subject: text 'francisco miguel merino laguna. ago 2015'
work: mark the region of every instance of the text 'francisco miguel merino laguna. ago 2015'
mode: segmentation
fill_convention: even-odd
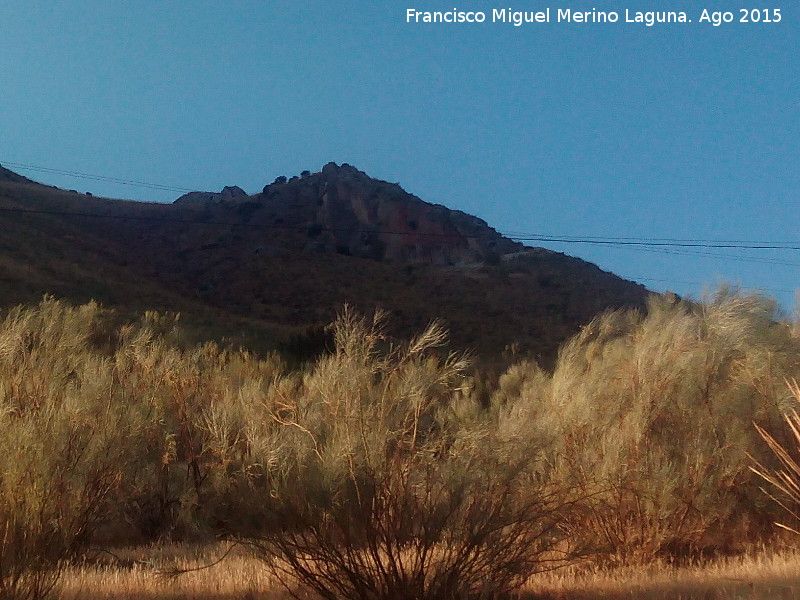
[[[494,9],[490,12],[480,11],[463,11],[456,8],[449,11],[422,11],[411,8],[406,10],[406,23],[444,23],[448,24],[467,23],[506,23],[518,26],[525,24],[568,23],[638,23],[649,26],[659,23],[684,23],[688,21],[687,13],[680,11],[633,11],[626,9],[622,14],[617,11],[603,11],[594,9],[587,11],[579,11],[571,9],[549,8],[532,11],[520,11],[509,8]]]
[[[410,7],[406,12],[406,23],[442,24],[499,23],[507,23],[518,27],[527,24],[568,23],[585,24],[624,23],[648,26],[672,23],[690,23],[694,20],[684,11],[638,11],[627,9],[623,11],[603,11],[594,9],[587,11],[557,8],[548,8],[532,11],[518,11],[510,8],[494,9],[487,11],[465,11],[455,8],[449,11],[421,11]],[[734,21],[744,23],[777,23],[781,21],[780,9],[741,9],[737,19],[733,12],[712,12],[704,8],[701,14],[696,15],[698,23],[716,26]]]

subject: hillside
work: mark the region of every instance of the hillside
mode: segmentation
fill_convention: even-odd
[[[454,347],[471,349],[482,355],[498,354],[510,344],[549,363],[560,343],[599,312],[618,306],[642,306],[647,290],[579,259],[540,248],[528,248],[504,237],[476,217],[425,202],[392,183],[376,180],[348,165],[327,164],[320,172],[276,181],[253,196],[232,185],[218,193],[193,191],[171,204],[155,204],[93,197],[35,184],[4,169],[0,175],[0,224],[7,233],[0,242],[0,305],[34,301],[47,292],[79,302],[91,298],[132,313],[150,308],[182,312],[185,321],[215,337],[224,337],[263,349],[273,347],[293,331],[329,322],[345,301],[366,312],[378,306],[389,310],[394,334],[409,334],[436,317],[446,320]]]

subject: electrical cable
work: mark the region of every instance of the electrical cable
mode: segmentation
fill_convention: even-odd
[[[793,242],[761,240],[724,240],[665,238],[649,238],[629,236],[583,236],[544,234],[524,232],[497,232],[519,243],[531,242],[561,244],[580,244],[629,249],[653,253],[703,257],[734,261],[800,267],[800,263],[774,258],[734,255],[701,251],[711,249],[721,249],[793,251],[800,251],[800,244]],[[138,215],[123,215],[0,207],[0,212],[71,217],[100,218],[220,226],[252,227],[262,229],[295,230],[307,230],[308,226],[277,224],[258,224]],[[163,191],[186,192],[193,191],[187,188],[100,175],[89,174],[60,169],[30,165],[2,160],[3,165],[40,172],[140,187]],[[405,235],[421,237],[453,237],[453,234],[415,231],[365,230],[361,233],[377,235]],[[351,229],[319,226],[317,230],[336,232],[351,231]],[[478,235],[458,235],[462,238],[475,239],[490,237]],[[647,278],[637,278],[643,280],[655,280]]]

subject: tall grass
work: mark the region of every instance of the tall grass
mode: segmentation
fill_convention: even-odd
[[[779,441],[776,431],[771,432],[761,426],[755,425],[758,431],[778,461],[778,466],[771,468],[766,467],[756,460],[752,470],[768,485],[769,489],[765,491],[775,502],[785,510],[793,520],[788,524],[783,521],[776,523],[779,527],[800,535],[798,530],[800,519],[800,419],[796,405],[783,414],[786,428],[790,433],[790,439],[789,443]],[[800,401],[800,387],[794,379],[787,384],[795,400]]]
[[[553,449],[564,477],[577,477],[591,499],[573,514],[572,532],[590,542],[604,559],[619,563],[646,562],[662,556],[694,555],[704,551],[726,552],[768,534],[774,508],[760,491],[749,468],[748,454],[770,461],[753,423],[773,429],[789,399],[782,378],[798,371],[798,342],[788,324],[781,323],[771,300],[724,291],[702,306],[652,297],[646,313],[619,311],[599,316],[562,348],[552,376],[531,365],[513,367],[501,380],[498,397],[518,399],[534,427],[551,431]]]
[[[381,320],[367,321],[345,311],[335,323],[336,351],[318,362],[292,397],[281,397],[274,419],[279,425],[272,477],[271,498],[263,503],[277,526],[243,539],[246,544],[273,568],[279,580],[288,586],[298,583],[324,598],[421,599],[491,598],[510,593],[536,572],[566,558],[554,552],[564,538],[558,528],[572,500],[568,486],[547,476],[538,441],[499,430],[496,417],[463,393],[465,361],[455,355],[439,358],[430,352],[444,342],[445,334],[435,323],[407,345],[380,351]]]
[[[274,362],[255,360],[244,354],[232,355],[209,345],[183,352],[169,346],[164,337],[172,327],[164,327],[164,316],[146,315],[140,323],[109,331],[109,316],[95,303],[74,308],[48,297],[35,308],[10,310],[0,326],[0,597],[37,598],[45,596],[57,582],[63,563],[77,556],[97,540],[135,541],[209,526],[224,508],[224,487],[217,487],[212,470],[221,468],[222,459],[215,451],[215,436],[205,424],[214,401],[255,387],[260,377],[272,375],[280,366]]]
[[[118,401],[114,379],[106,358],[92,354],[88,344],[92,322],[100,309],[94,303],[78,308],[68,308],[51,299],[47,299],[34,310],[11,310],[0,327],[0,596],[12,598],[38,598],[47,594],[56,583],[64,561],[75,556],[87,547],[99,524],[111,511],[110,501],[119,488],[125,463],[126,438],[132,434],[132,422],[125,406]]]
[[[527,361],[509,367],[493,391],[477,376],[467,374],[467,358],[442,351],[446,333],[435,324],[406,344],[385,339],[381,315],[371,320],[345,310],[333,325],[334,348],[300,370],[289,371],[279,356],[258,357],[208,344],[182,349],[178,317],[148,313],[134,323],[123,323],[94,303],[74,308],[47,297],[36,307],[8,310],[0,326],[0,598],[42,598],[54,589],[64,565],[100,545],[176,540],[205,541],[221,536],[243,542],[289,589],[299,585],[328,598],[494,598],[513,591],[531,575],[589,555],[599,564],[642,564],[669,558],[696,558],[710,552],[734,552],[771,537],[782,513],[750,466],[786,492],[798,479],[790,461],[797,432],[783,428],[783,414],[797,404],[784,382],[800,376],[800,343],[797,324],[783,321],[770,299],[724,291],[700,305],[653,297],[646,312],[620,311],[602,314],[562,347],[553,372]],[[797,499],[772,492],[792,509]]]

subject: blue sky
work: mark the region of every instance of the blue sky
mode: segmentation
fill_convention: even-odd
[[[799,242],[796,214],[800,189],[800,16],[793,3],[758,5],[781,10],[781,23],[711,25],[697,22],[704,7],[734,12],[754,5],[736,0],[707,5],[695,0],[658,2],[539,2],[523,5],[483,2],[304,1],[89,1],[55,2],[4,0],[0,5],[0,162],[32,165],[209,191],[236,184],[253,194],[278,176],[318,170],[328,161],[347,162],[377,178],[397,182],[420,198],[478,215],[502,232],[571,236]],[[542,243],[659,290],[669,289],[699,297],[704,287],[725,281],[767,290],[791,310],[800,280],[800,251],[607,247],[572,243]],[[646,26],[631,24],[407,24],[406,9],[450,10],[454,8],[492,12],[493,8],[615,11],[684,10],[693,23]],[[40,181],[95,194],[155,201],[172,201],[178,194],[15,169]]]

